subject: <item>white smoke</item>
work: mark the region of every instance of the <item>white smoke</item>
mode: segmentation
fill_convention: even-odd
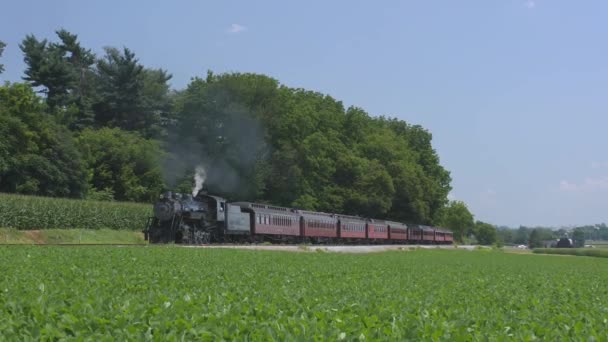
[[[206,172],[203,166],[202,165],[198,165],[195,169],[195,173],[194,177],[195,183],[195,187],[194,187],[191,195],[196,196],[201,189],[202,189],[204,182],[206,178]]]

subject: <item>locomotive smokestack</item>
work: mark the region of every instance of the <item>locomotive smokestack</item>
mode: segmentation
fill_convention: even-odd
[[[196,196],[201,189],[202,189],[204,182],[206,178],[206,172],[203,166],[202,165],[198,165],[195,169],[194,179],[195,181],[195,187],[194,187],[192,192],[192,196]]]

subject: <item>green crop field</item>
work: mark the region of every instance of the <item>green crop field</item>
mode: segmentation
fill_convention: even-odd
[[[147,219],[152,215],[152,206],[148,204],[121,202],[93,201],[8,194],[0,193],[0,228],[9,228],[25,230],[36,229],[104,229],[127,230],[142,230],[145,226]]]
[[[68,339],[100,341],[105,340],[279,340],[413,340],[485,341],[500,340],[606,340],[608,336],[608,259],[512,254],[488,251],[417,250],[367,254],[301,253],[162,247],[67,247],[5,246],[0,248],[0,330],[3,340],[57,340]]]
[[[586,248],[535,248],[532,252],[539,254],[552,254],[565,255],[582,256],[599,257],[608,258],[608,249]]]

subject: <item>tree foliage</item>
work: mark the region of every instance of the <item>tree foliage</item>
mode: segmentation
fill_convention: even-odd
[[[540,230],[538,229],[532,229],[529,236],[528,244],[529,248],[538,248],[543,247],[543,241]]]
[[[572,235],[574,246],[577,248],[584,247],[585,243],[585,234],[582,228],[575,228]]]
[[[493,244],[497,242],[497,232],[496,227],[488,223],[480,221],[476,221],[474,231],[475,236],[479,244],[484,245],[489,245]]]
[[[77,146],[82,153],[87,172],[87,181],[90,186],[93,199],[108,199],[110,193],[116,200],[129,201],[153,201],[163,189],[162,172],[159,166],[162,153],[158,142],[144,139],[136,133],[127,132],[116,128],[103,128],[98,130],[86,129],[80,134],[77,140]]]
[[[4,47],[5,49],[6,45],[4,42],[0,41],[0,56],[1,58],[4,51]],[[1,75],[4,71],[4,65],[0,63],[0,73]]]
[[[22,84],[0,86],[0,134],[3,138],[0,142],[0,191],[53,196],[82,197],[86,190],[85,174],[80,154],[74,146],[73,138],[66,129],[57,124],[44,112],[45,106],[28,85]]]
[[[460,201],[451,201],[441,212],[438,221],[440,226],[448,228],[453,231],[455,241],[463,242],[463,238],[474,232],[475,225],[473,216],[464,202]]]
[[[46,103],[51,111],[61,118],[63,123],[74,129],[92,124],[92,114],[90,108],[90,97],[94,95],[91,82],[94,75],[92,69],[95,59],[94,53],[80,45],[77,35],[72,34],[65,30],[58,30],[56,33],[60,41],[52,43],[46,40],[38,40],[34,35],[29,35],[21,42],[20,47],[24,54],[24,61],[27,67],[23,78],[46,95]]]
[[[204,77],[196,77],[181,91],[171,91],[169,84],[171,76],[166,70],[146,68],[129,48],[105,48],[103,56],[96,56],[79,42],[78,36],[65,30],[57,30],[56,41],[41,40],[32,35],[27,35],[20,45],[26,65],[24,80],[45,96],[39,98],[31,91],[19,94],[25,102],[36,103],[24,112],[35,112],[39,120],[26,121],[18,115],[4,115],[5,126],[19,132],[16,126],[53,133],[44,143],[73,157],[46,161],[52,164],[64,160],[78,165],[62,172],[81,182],[70,191],[49,190],[41,179],[54,173],[33,174],[24,179],[17,179],[14,159],[28,154],[17,150],[18,134],[11,135],[12,142],[2,142],[4,157],[1,164],[7,191],[77,196],[101,199],[144,201],[154,199],[163,188],[188,188],[193,170],[198,164],[206,167],[209,191],[234,199],[266,202],[287,206],[428,224],[442,223],[456,232],[458,239],[473,232],[473,218],[463,202],[447,202],[451,179],[448,171],[443,168],[433,147],[431,133],[419,126],[389,117],[372,117],[361,108],[349,107],[328,95],[283,85],[277,80],[264,75],[249,73],[208,74]],[[34,121],[53,128],[49,131],[35,126]],[[13,84],[14,89],[26,86]]]

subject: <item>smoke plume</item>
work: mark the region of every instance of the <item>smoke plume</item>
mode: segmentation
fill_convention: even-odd
[[[202,165],[198,165],[195,169],[194,179],[195,183],[192,193],[193,197],[194,195],[195,197],[202,188],[205,181],[206,176],[206,172],[204,167]]]
[[[165,146],[167,153],[163,168],[166,185],[172,190],[184,189],[185,183],[195,181],[188,185],[188,191],[192,189],[194,196],[204,183],[210,193],[241,200],[253,200],[260,188],[260,171],[257,166],[270,155],[264,138],[265,134],[263,126],[254,113],[260,112],[259,108],[252,104],[240,101],[239,97],[218,83],[206,84],[211,88],[204,91],[193,88],[190,98],[192,102],[187,102],[179,114],[180,121],[169,130]],[[201,170],[196,166],[205,165]]]

